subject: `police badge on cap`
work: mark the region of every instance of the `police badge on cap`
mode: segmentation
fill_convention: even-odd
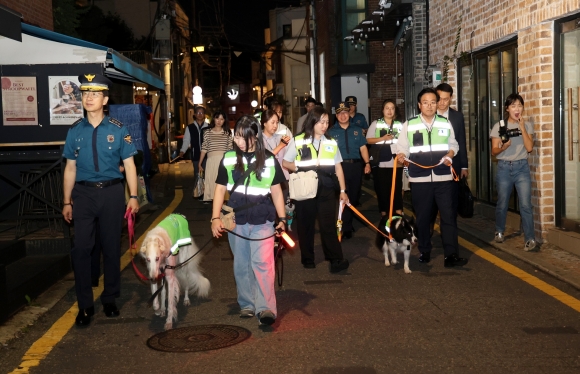
[[[344,103],[346,102],[340,102],[337,107],[336,106],[335,112],[337,115],[343,111],[348,111],[349,109],[349,107]]]
[[[112,83],[109,79],[102,75],[98,74],[93,74],[90,73],[77,76],[80,83],[80,91],[99,91],[108,90],[112,87]]]

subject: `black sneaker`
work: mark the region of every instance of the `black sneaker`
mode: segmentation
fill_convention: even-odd
[[[445,257],[444,263],[444,267],[448,267],[463,266],[467,264],[468,263],[468,259],[462,258],[460,257],[456,254],[452,254],[452,255]]]
[[[344,270],[348,269],[349,265],[349,261],[345,259],[341,259],[343,260],[332,260],[330,266],[330,272],[333,273],[337,273]]]
[[[421,254],[419,258],[419,262],[424,263],[429,263],[430,261],[430,252],[421,252]]]
[[[259,314],[259,319],[260,325],[272,325],[275,321],[275,317],[273,313],[269,310],[265,310]]]

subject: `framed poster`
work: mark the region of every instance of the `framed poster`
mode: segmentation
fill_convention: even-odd
[[[38,110],[36,77],[1,77],[2,95],[2,113],[4,126],[38,126]]]
[[[50,125],[70,125],[84,116],[83,112],[81,92],[79,88],[80,84],[76,76],[49,76],[49,86],[50,120]]]

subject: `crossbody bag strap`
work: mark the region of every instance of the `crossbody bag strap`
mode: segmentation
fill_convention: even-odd
[[[255,162],[251,162],[253,163],[249,164],[247,169],[236,181],[234,185],[230,191],[229,190],[230,196],[233,192],[238,186],[246,180],[251,173],[251,172],[255,170],[256,164]]]

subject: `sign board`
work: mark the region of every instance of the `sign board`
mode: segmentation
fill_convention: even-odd
[[[276,71],[274,70],[266,70],[266,80],[275,80],[276,78]]]
[[[240,89],[240,85],[238,84],[234,84],[236,85],[231,85],[226,87],[226,94],[228,98],[227,103],[230,104],[237,104],[240,102],[239,97]]]
[[[1,77],[2,97],[2,108],[3,122],[4,126],[38,126],[38,111],[37,86],[36,77]]]
[[[436,87],[441,83],[442,79],[442,74],[440,70],[433,70],[433,72],[432,87]]]
[[[71,125],[77,120],[83,117],[83,112],[81,92],[79,88],[80,84],[76,76],[49,76],[49,95],[50,125]]]

